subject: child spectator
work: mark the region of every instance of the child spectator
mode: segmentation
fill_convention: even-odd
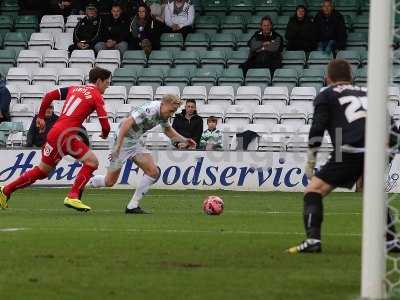
[[[208,129],[205,130],[202,135],[200,143],[200,147],[201,149],[210,150],[219,150],[223,149],[223,145],[222,138],[223,138],[222,133],[219,129],[216,128],[217,126],[218,119],[214,116],[210,116],[207,120]]]

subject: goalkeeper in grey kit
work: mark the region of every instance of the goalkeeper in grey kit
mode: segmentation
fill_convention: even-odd
[[[364,151],[356,151],[365,147],[365,123],[367,112],[367,96],[366,89],[352,85],[351,67],[346,61],[337,59],[329,63],[327,73],[327,82],[330,86],[314,99],[314,111],[313,120],[309,135],[309,143],[308,158],[305,170],[307,176],[310,180],[304,192],[304,205],[303,218],[306,234],[306,240],[286,251],[292,254],[301,253],[313,253],[322,251],[321,236],[321,227],[323,220],[323,204],[322,199],[337,187],[351,188],[363,174],[364,168]],[[316,157],[326,129],[328,132],[334,146],[334,150],[326,164],[314,173]],[[388,232],[386,236],[386,247],[389,252],[400,252],[400,244],[396,236],[396,232],[392,216],[389,209],[387,215]],[[391,135],[389,145],[393,144],[393,136]]]

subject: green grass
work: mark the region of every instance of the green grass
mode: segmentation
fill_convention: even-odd
[[[122,210],[133,192],[126,190],[90,190],[85,193],[84,201],[94,209],[89,213],[79,213],[63,207],[62,202],[66,189],[37,189],[22,190],[14,194],[8,210],[0,212],[0,299],[225,299],[355,299],[359,296],[360,260],[361,194],[353,193],[335,193],[325,200],[325,216],[323,232],[324,253],[315,255],[290,256],[283,252],[288,246],[292,246],[303,239],[302,210],[302,195],[298,193],[282,193],[179,191],[151,191],[141,205],[154,213],[150,215],[125,215]],[[201,210],[202,198],[212,193],[220,195],[225,199],[225,212],[220,216],[205,216]],[[25,228],[25,230],[6,232],[4,228]]]

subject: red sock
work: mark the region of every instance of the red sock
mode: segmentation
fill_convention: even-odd
[[[6,196],[9,197],[15,190],[23,188],[33,184],[36,180],[45,178],[49,175],[44,172],[37,166],[32,169],[23,173],[20,177],[5,186],[3,191]]]
[[[88,182],[91,177],[93,172],[98,168],[96,167],[92,167],[88,165],[84,164],[83,165],[77,176],[73,185],[68,195],[69,198],[79,199],[79,197],[85,186]]]

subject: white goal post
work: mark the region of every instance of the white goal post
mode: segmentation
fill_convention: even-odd
[[[361,290],[361,298],[370,300],[383,299],[387,297],[385,282],[386,258],[385,241],[386,213],[385,172],[387,160],[386,150],[387,136],[387,109],[386,102],[391,71],[391,56],[393,13],[393,0],[371,0],[370,5],[368,57],[368,111],[366,131],[366,146],[363,209],[362,259]]]

